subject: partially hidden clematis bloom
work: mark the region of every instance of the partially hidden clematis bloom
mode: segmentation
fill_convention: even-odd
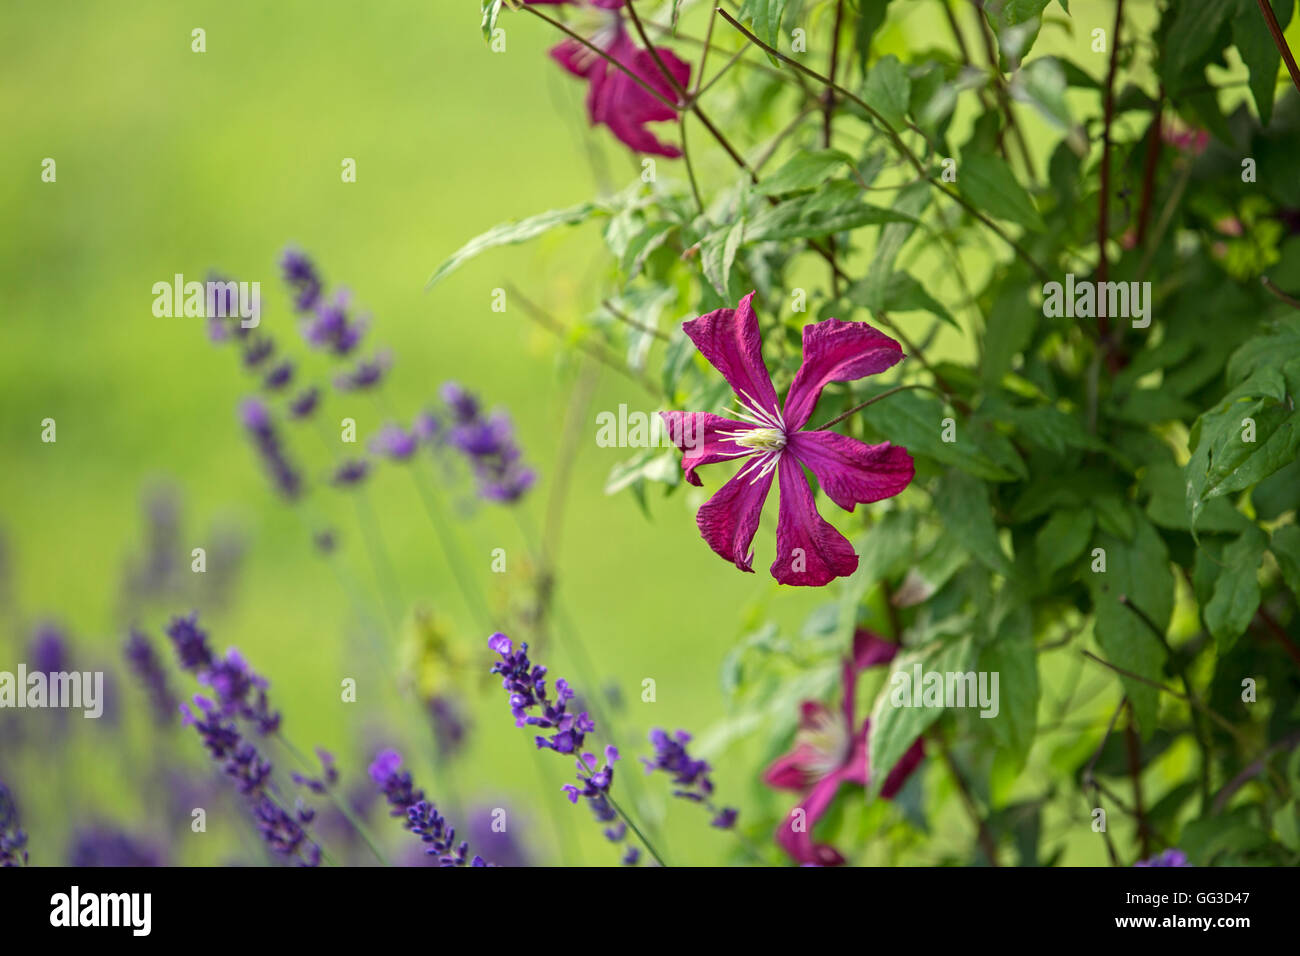
[[[751,305],[753,291],[734,309],[720,309],[685,323],[683,329],[703,355],[722,374],[735,393],[739,420],[702,412],[662,411],[671,439],[684,454],[682,463],[687,482],[702,485],[695,471],[703,465],[745,458],[749,461],[698,510],[696,523],[709,547],[744,571],[753,573],[751,547],[775,473],[779,478],[780,494],[776,558],[769,571],[780,584],[820,586],[857,570],[858,557],[849,541],[819,515],[803,467],[807,465],[831,500],[846,510],[897,495],[911,482],[915,468],[907,449],[885,442],[874,446],[832,431],[803,430],[826,384],[856,380],[886,370],[905,357],[898,342],[862,322],[846,322],[830,318],[803,328],[803,359],[781,407],[762,357],[758,322]]]
[[[676,120],[679,112],[660,101],[629,75],[581,43],[569,38],[551,49],[550,54],[566,71],[587,81],[589,86],[586,104],[591,125],[606,125],[620,141],[637,152],[675,158],[683,155],[677,147],[661,142],[646,127],[646,123]],[[678,95],[650,51],[639,47],[626,28],[621,10],[624,0],[593,0],[592,5],[605,11],[606,21],[588,38],[590,42],[671,102],[676,102]],[[690,67],[666,47],[655,47],[655,53],[681,89],[689,87]],[[534,4],[544,4],[548,0],[527,0]]]
[[[801,718],[794,750],[776,760],[762,775],[768,786],[804,793],[802,801],[785,816],[774,835],[778,844],[799,864],[823,866],[842,864],[846,860],[833,846],[815,843],[812,830],[832,805],[842,784],[866,787],[870,779],[867,746],[870,720],[856,724],[854,700],[857,676],[866,669],[891,662],[899,647],[863,628],[854,635],[852,656],[843,663],[843,700],[840,713],[834,713],[820,702],[804,701],[801,710]],[[923,743],[919,737],[890,771],[880,791],[881,797],[892,800],[924,757]]]

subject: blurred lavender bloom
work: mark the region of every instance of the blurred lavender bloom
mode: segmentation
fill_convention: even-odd
[[[480,848],[486,856],[492,859],[496,867],[529,867],[531,863],[528,853],[514,835],[522,829],[517,822],[518,818],[515,812],[503,806],[481,806],[470,810],[467,830],[472,844]]]
[[[307,777],[296,772],[291,772],[291,777],[295,783],[308,789],[315,794],[322,795],[326,793],[337,783],[339,776],[334,757],[330,752],[318,747],[315,752],[322,768],[321,776],[315,778]]]
[[[243,362],[246,368],[256,368],[269,359],[275,350],[274,342],[268,338],[263,337],[252,340],[245,348],[243,352]]]
[[[485,418],[476,399],[454,381],[443,384],[440,395],[450,411],[453,423],[446,431],[444,441],[467,458],[476,479],[480,497],[505,504],[516,501],[535,483],[536,473],[522,463],[520,451],[513,439],[513,427],[508,417],[501,412]]]
[[[457,702],[447,695],[435,695],[428,700],[428,708],[432,720],[436,746],[439,756],[443,759],[448,759],[456,755],[463,746],[467,731],[464,717]]]
[[[406,818],[405,828],[418,835],[426,845],[426,854],[437,857],[442,866],[464,866],[468,853],[468,842],[456,843],[454,830],[438,812],[435,806],[425,799],[423,791],[415,788],[410,774],[401,770],[401,755],[392,749],[379,752],[369,769],[370,775],[390,804],[390,816]],[[487,866],[481,856],[475,855],[470,866]]]
[[[739,812],[729,808],[719,810],[710,802],[715,787],[708,775],[712,768],[706,761],[692,759],[686,749],[686,745],[691,739],[691,735],[681,729],[671,736],[663,730],[658,728],[650,730],[649,739],[655,750],[655,759],[642,758],[648,773],[659,771],[669,774],[677,788],[673,792],[674,796],[705,805],[715,814],[712,825],[726,830],[733,826]]]
[[[207,642],[207,634],[197,624],[197,613],[187,616],[174,618],[166,631],[175,646],[182,668],[195,674],[200,683],[211,688],[216,695],[222,717],[239,717],[253,723],[260,734],[267,735],[279,729],[280,713],[271,711],[266,691],[270,683],[252,670],[237,649],[229,647],[224,658],[215,657]]]
[[[298,497],[302,490],[302,478],[287,459],[281,442],[272,422],[269,410],[263,402],[255,398],[245,399],[240,408],[241,422],[252,438],[265,469],[269,473],[276,488],[285,497],[292,500]]]
[[[363,459],[349,459],[341,463],[335,470],[330,482],[337,487],[352,487],[362,483],[369,471],[368,462]]]
[[[322,288],[322,283],[313,264],[304,253],[294,248],[289,248],[282,254],[281,263],[282,274],[285,282],[294,290],[295,296],[294,304],[297,312],[308,312],[315,308],[319,301]]]
[[[319,404],[320,390],[315,386],[310,386],[302,391],[291,400],[288,405],[289,416],[297,421],[311,416]]]
[[[207,633],[197,625],[197,612],[187,616],[173,618],[166,631],[176,650],[181,668],[196,673],[210,668],[214,662],[214,657],[207,641]]]
[[[67,637],[63,630],[53,623],[45,622],[38,626],[33,637],[28,653],[31,664],[29,672],[41,672],[47,675],[53,673],[69,671],[69,661],[67,653]]]
[[[234,722],[213,701],[195,694],[192,707],[182,704],[180,708],[185,726],[193,726],[212,758],[234,783],[239,793],[247,798],[252,816],[261,837],[275,854],[307,867],[317,866],[321,858],[320,848],[308,835],[303,827],[314,817],[314,811],[299,802],[291,815],[273,796],[269,786],[273,766],[239,731]]]
[[[155,721],[159,726],[168,726],[174,721],[177,710],[177,701],[170,688],[166,672],[148,637],[139,630],[132,628],[124,649],[124,653],[129,666],[147,692],[154,713]]]
[[[263,387],[270,391],[280,391],[289,385],[293,378],[294,366],[292,361],[287,359],[280,362],[271,369],[264,378]]]
[[[392,355],[390,350],[380,350],[369,359],[359,359],[352,369],[339,374],[335,379],[335,385],[338,390],[346,392],[368,389],[380,383],[392,364]]]
[[[313,348],[323,348],[338,356],[350,355],[361,341],[367,324],[360,320],[352,320],[349,316],[350,294],[345,290],[339,290],[330,302],[321,301],[316,304],[310,318],[303,325],[303,336]]]
[[[413,424],[413,431],[419,442],[430,443],[435,442],[441,434],[441,425],[438,419],[431,413],[426,411],[418,414]]]
[[[1170,848],[1147,860],[1139,861],[1133,865],[1136,867],[1191,867],[1185,852],[1175,848]]]
[[[418,448],[418,439],[414,431],[408,432],[396,424],[390,423],[384,425],[372,439],[369,446],[372,452],[394,461],[404,461],[409,459]]]
[[[94,825],[75,832],[67,853],[67,865],[75,867],[158,867],[164,865],[162,854],[158,848],[112,826]]]
[[[27,836],[20,827],[17,807],[11,792],[4,783],[0,780],[0,867],[15,867],[24,865],[29,861],[26,849]]]
[[[129,603],[172,593],[177,587],[180,568],[180,504],[176,492],[166,485],[149,489],[142,498],[145,523],[145,553],[131,565],[125,577],[125,597]]]

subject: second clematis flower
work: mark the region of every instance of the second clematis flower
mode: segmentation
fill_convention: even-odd
[[[776,558],[769,570],[779,583],[818,587],[857,570],[858,557],[849,541],[819,515],[803,468],[808,466],[829,498],[847,511],[900,493],[915,475],[913,461],[906,449],[887,442],[873,445],[830,431],[804,429],[826,384],[856,380],[886,370],[904,358],[899,342],[864,323],[829,319],[803,327],[803,359],[781,407],[761,353],[762,342],[750,292],[735,309],[720,309],[683,324],[685,333],[732,387],[739,408],[734,419],[704,412],[662,411],[671,439],[684,454],[682,463],[687,482],[700,486],[697,467],[746,457],[749,461],[698,510],[696,523],[709,547],[742,570],[753,573],[751,547],[775,473],[779,478],[780,492]]]
[[[655,54],[680,88],[687,89],[691,68],[666,47],[654,47],[654,53],[637,45],[626,28],[622,11],[624,0],[591,0],[590,6],[601,10],[602,23],[587,41],[626,69],[621,69],[586,46],[569,38],[551,49],[550,56],[570,73],[586,80],[589,86],[586,104],[591,125],[606,125],[620,141],[637,152],[675,158],[683,155],[677,147],[662,142],[646,128],[646,123],[676,120],[679,112],[665,104],[629,75],[628,71],[670,102],[677,102],[677,93],[656,61]],[[525,0],[534,5],[560,5],[564,0]]]
[[[870,720],[864,720],[860,727],[856,725],[855,700],[857,677],[865,670],[891,662],[899,647],[866,629],[856,630],[851,657],[843,662],[843,699],[841,713],[835,714],[820,702],[804,701],[794,750],[776,760],[762,776],[770,787],[793,790],[805,795],[778,827],[775,835],[777,843],[800,865],[826,866],[844,864],[845,858],[832,845],[815,843],[812,828],[829,810],[842,784],[866,788],[869,782],[868,739]],[[918,737],[890,771],[879,793],[883,799],[893,799],[925,757],[922,741]]]

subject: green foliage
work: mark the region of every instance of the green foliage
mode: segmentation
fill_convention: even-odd
[[[1200,861],[1296,862],[1295,792],[1247,785],[1216,806],[1215,792],[1297,724],[1294,651],[1300,621],[1300,463],[1300,314],[1290,293],[1300,290],[1300,197],[1292,160],[1300,148],[1300,96],[1290,89],[1275,99],[1281,59],[1253,0],[1189,0],[1126,15],[1115,37],[1112,6],[1105,11],[1106,50],[1087,53],[1089,28],[1065,2],[999,0],[964,18],[966,30],[988,28],[994,58],[965,64],[945,25],[918,39],[885,0],[801,4],[745,0],[738,17],[766,45],[788,55],[794,27],[811,37],[803,71],[751,51],[701,100],[712,125],[690,119],[691,184],[666,172],[623,193],[493,230],[455,254],[431,282],[481,250],[603,215],[613,259],[593,299],[661,289],[671,315],[687,317],[728,305],[754,289],[768,365],[780,392],[797,370],[800,328],[825,317],[868,322],[900,340],[908,359],[882,376],[827,388],[814,423],[876,398],[835,427],[856,438],[905,446],[917,464],[914,484],[895,501],[839,514],[819,495],[823,514],[856,542],[859,572],[834,585],[800,637],[785,637],[756,605],[753,635],[728,652],[723,681],[734,711],[713,739],[720,743],[766,727],[784,741],[792,731],[792,686],[826,701],[853,628],[867,627],[903,645],[890,672],[996,670],[1003,680],[1000,715],[891,704],[889,676],[873,681],[869,750],[872,792],[919,735],[974,742],[954,755],[1002,839],[1035,864],[1052,859],[1035,822],[1046,805],[1077,816],[1081,770],[1095,753],[1097,775],[1130,773],[1111,753],[1131,729],[1146,769],[1179,742],[1195,770],[1147,770],[1149,823]],[[673,408],[720,411],[729,391],[678,334],[645,346]],[[632,490],[647,511],[647,483],[673,484],[673,452],[651,449],[616,468],[607,491]],[[712,41],[719,61],[749,41],[718,19]],[[1047,707],[1087,727],[1068,742],[1048,735]],[[837,88],[828,97],[826,40],[839,12]],[[614,322],[601,327],[613,354],[625,354],[635,330]],[[1242,676],[1279,674],[1249,707],[1241,699]],[[1089,294],[1050,310],[1051,283]],[[1291,2],[1273,3],[1280,23],[1290,22]],[[1085,679],[1094,696],[1060,689]]]

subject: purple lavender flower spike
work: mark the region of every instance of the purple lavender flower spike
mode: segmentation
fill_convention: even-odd
[[[335,388],[345,392],[369,389],[380,383],[392,364],[392,355],[390,350],[380,350],[369,359],[360,359],[352,369],[339,374],[335,379]]]
[[[284,280],[295,292],[294,306],[298,312],[308,312],[315,308],[319,300],[322,288],[322,283],[311,261],[300,251],[290,247],[282,254],[281,267]]]
[[[1170,848],[1147,860],[1135,862],[1134,867],[1187,867],[1191,865],[1185,852],[1176,848]]]
[[[551,749],[561,753],[577,753],[577,784],[566,784],[562,788],[570,802],[575,803],[584,797],[597,821],[604,824],[617,822],[618,816],[608,796],[614,779],[614,762],[620,758],[616,747],[607,746],[604,753],[605,761],[598,769],[596,755],[582,751],[586,735],[595,731],[595,724],[585,711],[575,714],[568,712],[567,706],[576,696],[566,679],[556,681],[554,700],[548,697],[545,677],[548,669],[529,660],[527,643],[521,643],[517,651],[506,634],[496,633],[489,639],[488,646],[503,659],[494,664],[491,673],[503,676],[503,687],[509,694],[510,707],[517,727],[536,727],[553,732],[549,736],[535,735],[537,749]],[[618,843],[626,838],[626,827],[606,827],[605,835],[611,842]]]
[[[369,471],[369,464],[363,459],[349,459],[341,463],[335,470],[331,479],[331,483],[338,487],[352,487],[360,484],[365,478]]]
[[[316,386],[310,386],[302,391],[291,400],[288,405],[289,416],[295,420],[299,420],[309,417],[315,410],[319,403],[320,391]]]
[[[98,824],[80,829],[74,834],[72,843],[68,851],[68,865],[75,867],[158,867],[164,865],[163,855],[158,848],[113,826]]]
[[[410,773],[401,770],[401,755],[390,748],[377,754],[369,769],[370,776],[385,797],[390,807],[390,816],[406,818],[405,828],[417,835],[426,846],[426,853],[437,858],[441,866],[464,866],[468,856],[468,842],[456,843],[454,830],[425,797],[423,791],[415,788]],[[475,856],[470,865],[481,866],[488,865],[481,857]]]
[[[292,500],[300,495],[302,488],[301,477],[288,460],[279,437],[273,425],[269,409],[260,399],[250,398],[241,403],[240,411],[241,422],[252,438],[265,470],[269,473],[276,488],[285,497]]]
[[[124,649],[124,654],[129,666],[145,689],[148,695],[156,723],[160,726],[170,725],[176,718],[177,702],[170,688],[166,672],[149,638],[139,630],[132,628]]]
[[[413,455],[418,446],[417,434],[405,430],[396,424],[388,423],[383,426],[370,442],[371,451],[393,461],[406,461]]]
[[[197,626],[197,612],[187,616],[174,618],[166,630],[176,649],[181,667],[187,671],[196,672],[204,671],[212,666],[214,658],[207,642],[207,633]]]
[[[702,804],[714,813],[712,826],[728,830],[733,826],[739,812],[731,808],[719,809],[713,806],[711,799],[715,787],[708,775],[712,769],[706,761],[693,759],[687,751],[686,746],[692,736],[682,729],[670,736],[666,731],[657,728],[650,731],[649,738],[655,752],[654,759],[642,758],[648,773],[659,771],[669,774],[676,789],[672,792],[675,797]]]
[[[294,366],[291,360],[283,360],[277,364],[268,372],[263,381],[263,386],[269,391],[280,391],[289,385],[293,378]]]
[[[16,867],[26,865],[28,861],[28,855],[25,848],[27,840],[25,832],[20,828],[17,808],[11,792],[4,783],[0,780],[0,867]]]
[[[442,385],[441,396],[449,410],[452,423],[440,437],[466,458],[476,479],[480,497],[500,503],[511,503],[518,500],[535,483],[536,473],[522,463],[522,455],[513,438],[513,427],[508,417],[501,413],[484,418],[478,400],[454,381]]]

